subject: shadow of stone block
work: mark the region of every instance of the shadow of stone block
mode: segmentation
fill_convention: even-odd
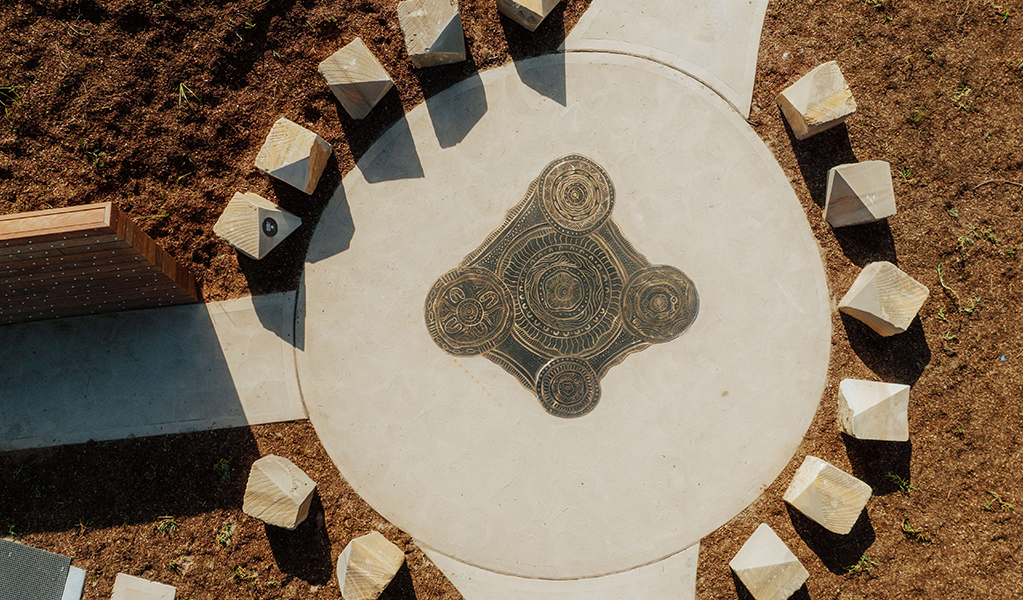
[[[790,505],[786,504],[794,529],[800,537],[832,573],[839,574],[845,573],[847,568],[855,565],[874,541],[876,536],[866,510],[863,510],[849,534],[842,535],[831,532],[807,517]]]
[[[331,580],[334,568],[331,555],[331,545],[325,521],[325,514],[318,492],[315,492],[307,518],[293,531],[265,524],[265,530],[275,561],[282,572],[302,580],[312,585],[322,585]]]
[[[839,165],[859,162],[851,146],[847,129],[844,123],[801,141],[796,139],[791,128],[783,117],[787,133],[805,183],[813,200],[818,206],[823,207],[826,199],[827,177],[828,170]]]
[[[881,381],[913,386],[931,360],[931,352],[919,317],[915,318],[906,332],[887,337],[881,336],[865,324],[851,316],[841,312],[842,319],[850,345],[863,362]]]
[[[876,222],[858,225],[835,228],[832,231],[847,258],[861,268],[872,262],[885,261],[898,265],[894,239],[887,220],[881,220]]]
[[[406,561],[400,568],[388,586],[380,595],[379,600],[416,600],[417,598],[410,571]]]
[[[741,580],[733,571],[731,573],[737,596],[741,600],[756,600],[754,596],[750,593]],[[810,596],[805,584],[790,596],[788,600],[810,600]]]
[[[843,433],[842,437],[852,468],[853,474],[871,486],[874,495],[884,496],[900,490],[898,479],[908,482],[911,478],[910,471],[912,452],[912,441],[900,442],[869,440],[860,440]]]

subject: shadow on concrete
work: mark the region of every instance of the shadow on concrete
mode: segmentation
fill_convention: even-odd
[[[567,106],[565,54],[560,49],[568,33],[564,19],[565,3],[559,3],[534,32],[530,32],[525,28],[502,14],[500,16],[500,23],[504,31],[509,51],[520,79],[528,87],[563,106]],[[553,60],[545,61],[543,69],[530,68],[526,61],[530,58],[548,54],[552,55]]]
[[[379,600],[416,600],[417,598],[408,564],[404,562],[386,589],[379,595]]]
[[[839,165],[859,162],[852,149],[845,123],[801,141],[796,139],[786,119],[782,118],[803,178],[814,202],[821,207],[825,206],[828,170]]]
[[[871,486],[874,495],[883,496],[900,490],[899,481],[909,482],[911,478],[910,472],[912,452],[912,441],[900,442],[869,440],[860,440],[843,433],[842,437],[854,475]]]
[[[336,255],[348,250],[356,230],[351,212],[343,186],[339,186],[329,206],[321,216],[318,226],[321,230],[316,246],[308,249],[305,258],[306,262],[315,263]]]
[[[357,167],[362,173],[366,181],[371,184],[390,181],[421,178],[425,176],[412,133],[407,119],[403,116],[379,139],[383,151],[370,157],[368,161],[363,158],[357,159]]]
[[[794,529],[800,537],[832,573],[839,574],[845,573],[847,568],[855,565],[874,541],[876,536],[866,510],[862,511],[849,534],[842,535],[831,532],[810,519],[791,506],[786,504]]]
[[[840,313],[850,345],[864,363],[881,381],[913,386],[931,360],[931,352],[927,343],[920,318],[916,317],[906,332],[887,337],[881,336],[860,321],[844,313]]]
[[[425,98],[425,103],[441,148],[449,148],[460,143],[485,114],[488,108],[485,90],[478,72],[478,67],[471,53],[467,51],[466,60],[462,62],[416,70],[412,71],[417,78]],[[459,90],[456,94],[442,93],[455,87]],[[451,81],[459,82],[451,85]]]
[[[757,600],[749,591],[739,577],[733,572],[732,573],[733,583],[739,600]],[[811,600],[806,585],[804,585],[790,596],[789,596],[788,600]]]
[[[846,257],[861,269],[871,262],[886,261],[898,265],[893,236],[886,219],[872,223],[836,228],[832,230]]]
[[[421,178],[425,176],[403,107],[396,88],[392,88],[363,120],[358,120],[351,117],[332,93],[326,92],[334,104],[337,118],[341,123],[347,143],[356,163],[366,179],[370,183],[416,178]],[[385,144],[389,151],[375,157],[368,164],[362,160],[368,151],[378,142]]]
[[[324,509],[318,492],[315,492],[307,518],[293,531],[265,524],[265,531],[275,560],[281,572],[291,575],[312,585],[325,585],[331,578],[334,571],[331,554],[331,543],[325,521]]]
[[[158,523],[162,517],[172,515],[178,518],[201,514],[218,509],[235,509],[242,504],[250,464],[259,458],[259,450],[248,427],[85,444],[42,449],[0,453],[0,472],[5,475],[0,490],[0,517],[6,535],[9,525],[20,535],[56,531],[72,531],[84,526],[94,529],[142,523]]]

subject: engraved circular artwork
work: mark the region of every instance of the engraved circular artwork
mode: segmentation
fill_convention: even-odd
[[[274,237],[278,230],[278,226],[276,222],[273,218],[267,217],[262,221],[262,229],[265,235],[269,237]]]
[[[585,235],[599,228],[610,215],[614,204],[614,188],[606,172],[590,159],[579,155],[570,155],[548,165],[539,178],[540,207],[549,223],[563,234],[574,236]]]
[[[564,417],[578,417],[590,412],[596,405],[600,396],[600,389],[597,374],[586,361],[573,357],[560,357],[549,362],[538,373],[536,385],[536,393],[543,407],[553,415]]]
[[[530,187],[525,197],[510,210],[504,224],[462,262],[462,266],[440,277],[427,296],[425,322],[437,346],[458,357],[481,354],[503,367],[531,391],[550,414],[567,418],[583,416],[593,410],[600,397],[599,379],[615,364],[652,343],[667,342],[679,336],[697,318],[698,304],[695,285],[685,274],[673,267],[653,267],[625,238],[610,215],[614,201],[613,184],[604,169],[586,157],[574,154],[552,161]],[[622,294],[631,298],[625,305]]]
[[[450,354],[461,356],[472,356],[484,353],[494,348],[506,337],[511,328],[513,315],[512,303],[506,290],[491,272],[483,268],[465,267],[455,269],[445,274],[435,283],[426,300],[426,318],[430,334],[438,345]]]
[[[624,294],[622,312],[625,326],[638,337],[648,342],[655,343],[666,342],[679,336],[692,324],[698,311],[698,299],[694,284],[684,273],[670,266],[653,266],[635,273],[629,281]]]
[[[590,356],[601,350],[618,334],[621,293],[624,287],[619,267],[608,252],[597,241],[584,237],[574,238],[563,235],[549,227],[539,227],[518,238],[501,259],[498,266],[499,277],[513,294],[516,312],[516,326],[514,333],[522,344],[542,356]]]

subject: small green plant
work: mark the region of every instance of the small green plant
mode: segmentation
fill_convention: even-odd
[[[964,84],[960,84],[957,91],[952,96],[952,102],[955,107],[965,111],[969,110],[973,100],[972,93],[972,89]]]
[[[169,534],[178,529],[179,525],[174,516],[161,516],[154,528],[161,533]]]
[[[231,471],[231,462],[229,458],[223,458],[213,465],[213,472],[221,479],[221,483],[225,483],[230,479]]]
[[[15,523],[9,523],[7,529],[7,537],[14,539],[18,537],[18,535],[16,532],[16,527]]]
[[[233,575],[233,578],[238,579],[244,581],[250,581],[255,579],[258,577],[258,573],[251,571],[246,570],[240,566],[235,566],[232,571]],[[255,581],[250,584],[255,586]]]
[[[196,110],[196,106],[201,104],[197,95],[183,82],[178,84],[177,91],[177,107],[180,109],[184,104],[193,114]],[[193,99],[195,101],[195,105],[191,104]]]
[[[871,7],[879,9],[883,8],[883,0],[861,0],[861,2]]]
[[[914,527],[909,521],[907,516],[903,514],[901,528],[904,534],[907,538],[924,544],[931,543],[932,539],[925,531],[922,527]]]
[[[845,568],[846,574],[857,574],[869,572],[874,567],[880,565],[877,561],[867,555],[862,555],[856,564]]]
[[[106,153],[96,148],[90,148],[84,140],[79,140],[78,147],[79,151],[86,155],[92,165],[99,169],[105,166],[106,162]]]
[[[957,438],[962,439],[965,437],[965,429],[961,425],[957,425],[956,427],[952,429],[951,433]]]
[[[903,167],[898,169],[898,171],[903,180],[908,182],[912,180],[912,173],[911,168],[907,167]]]
[[[976,297],[972,298],[972,305],[968,307],[964,306],[957,292],[945,283],[943,275],[943,263],[939,263],[936,268],[940,284],[949,294],[954,300],[960,313],[972,314],[983,300],[981,297]]]
[[[954,217],[958,217],[958,207],[953,206],[948,209],[947,208],[947,212],[950,216]]]
[[[1023,70],[1023,60],[1020,60],[1016,67],[1019,70]]]
[[[1014,505],[1007,502],[998,493],[991,491],[986,492],[991,495],[993,498],[984,505],[984,509],[988,511],[995,512],[999,510],[1003,512],[1009,512],[1014,514],[1015,510]]]
[[[250,21],[246,21],[242,26],[246,29],[252,29],[256,27],[256,25]]]
[[[913,486],[909,480],[905,479],[893,472],[889,471],[884,474],[885,478],[895,484],[899,489],[901,491],[907,494],[917,489]]]
[[[1012,257],[1016,254],[1018,250],[1018,246],[1013,246],[1010,248],[1004,249],[1002,252],[1004,256]]]
[[[919,124],[927,114],[927,109],[918,107],[914,109],[911,113],[910,118],[910,123],[915,126]]]
[[[84,534],[86,530],[91,526],[91,522],[81,517],[76,525],[79,528],[80,534]]]
[[[233,534],[237,528],[234,522],[228,522],[223,525],[218,534],[217,541],[220,546],[226,548],[230,548],[233,540]]]
[[[185,574],[194,562],[194,557],[187,555],[181,555],[177,557],[170,559],[166,565],[178,574]]]
[[[1001,23],[1006,23],[1009,18],[1010,14],[1010,10],[1001,6],[994,5],[995,13],[1000,19]]]
[[[20,99],[20,95],[18,91],[18,86],[10,85],[12,86],[0,86],[0,104],[4,109],[4,114],[6,115],[10,108]]]

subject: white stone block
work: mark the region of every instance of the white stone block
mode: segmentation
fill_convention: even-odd
[[[111,600],[175,600],[176,588],[172,586],[147,580],[122,573],[119,573],[116,577],[112,593]]]
[[[850,532],[870,497],[872,492],[869,485],[825,461],[812,456],[807,456],[795,475],[784,495],[783,499],[806,516],[830,531],[844,535]]]
[[[845,433],[860,440],[909,441],[908,411],[910,386],[897,384],[849,379],[845,379],[840,383],[838,397],[838,420],[840,429]]]
[[[244,496],[243,511],[247,514],[271,525],[293,530],[307,518],[316,483],[299,468],[287,459],[272,454],[258,460],[252,465]]]
[[[839,310],[863,322],[879,334],[886,337],[906,331],[916,316],[929,294],[928,288],[918,282],[889,262],[881,261],[869,264],[862,271],[838,305]]]
[[[258,260],[267,254],[302,224],[300,218],[284,210],[257,194],[236,192],[213,228],[214,233],[248,256]]]
[[[777,101],[796,138],[802,140],[838,125],[856,111],[856,103],[836,61],[831,61],[818,66],[779,94]]]
[[[453,0],[406,0],[398,4],[398,19],[405,38],[407,51],[414,67],[421,68],[464,61],[466,57],[463,28],[457,3]]]
[[[808,572],[769,525],[761,523],[728,565],[756,600],[786,600],[802,587],[809,576]]]
[[[824,219],[834,227],[839,227],[874,222],[896,214],[896,207],[890,165],[887,161],[869,161],[860,163],[841,165],[828,171],[826,201],[824,212]]]
[[[351,117],[355,119],[364,119],[393,86],[393,82],[386,71],[360,38],[356,39],[333,54],[319,64],[318,71],[323,76],[331,90]]]
[[[366,535],[354,539],[347,545],[338,559],[337,574],[343,600],[376,600],[392,580],[405,560],[403,551],[376,530]]]
[[[273,126],[255,160],[255,167],[309,195],[314,191],[328,159],[332,152],[332,147],[322,138],[313,132],[287,119],[282,117]]]
[[[509,18],[531,31],[535,30],[561,0],[497,0],[497,5],[500,12]]]

